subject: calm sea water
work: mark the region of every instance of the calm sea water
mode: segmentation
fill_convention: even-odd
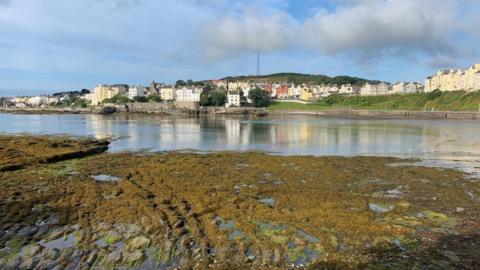
[[[239,117],[213,117],[197,118],[175,117],[152,115],[115,115],[111,116],[91,115],[19,115],[2,113],[0,117],[0,133],[65,134],[100,138],[111,137],[115,138],[109,150],[115,152],[129,150],[171,151],[177,150],[220,151],[226,150],[245,151],[254,150],[286,155],[314,155],[318,156],[329,155],[373,155],[411,157],[421,157],[427,159],[480,162],[480,121],[424,120],[372,120],[326,119],[302,116],[283,118],[251,119]]]

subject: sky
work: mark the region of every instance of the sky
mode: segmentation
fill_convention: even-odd
[[[429,75],[442,68],[465,68],[480,61],[480,0],[219,0],[0,0],[0,96],[29,95],[87,88],[91,89],[99,83],[111,84],[118,83],[149,85],[152,81],[172,83],[179,79],[203,80],[238,75],[250,75],[256,73],[256,53],[261,53],[261,73],[294,72],[333,76],[348,75],[393,82],[400,81],[423,81]]]

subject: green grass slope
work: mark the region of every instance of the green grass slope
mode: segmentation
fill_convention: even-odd
[[[317,110],[340,110],[344,109],[367,110],[409,110],[420,111],[427,110],[429,111],[433,109],[437,111],[478,111],[480,106],[480,91],[471,92],[461,91],[445,92],[435,91],[430,93],[408,94],[404,95],[372,96],[348,96],[334,95],[317,102],[309,104],[303,104],[291,102],[274,102],[267,108],[271,111],[286,110],[304,110],[308,111]]]

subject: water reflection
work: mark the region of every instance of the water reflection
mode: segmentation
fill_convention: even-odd
[[[257,119],[223,117],[207,118],[172,117],[153,115],[116,115],[112,116],[90,115],[22,115],[0,114],[0,132],[9,133],[29,133],[87,135],[99,138],[110,137],[119,138],[111,144],[111,151],[147,149],[155,151],[163,151],[193,149],[203,151],[240,150],[251,150],[273,152],[287,155],[298,154],[321,155],[352,155],[365,154],[405,156],[476,156],[480,155],[480,125],[479,121],[377,120],[323,119],[311,117],[300,117]]]

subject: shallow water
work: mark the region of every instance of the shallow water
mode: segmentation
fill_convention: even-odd
[[[113,115],[109,116],[95,115],[21,115],[0,113],[0,133],[67,134],[78,136],[92,136],[98,138],[114,137],[109,151],[116,152],[128,150],[179,151],[191,150],[200,151],[262,151],[285,155],[313,155],[317,156],[334,155],[374,155],[421,158],[432,161],[426,165],[453,167],[477,174],[480,170],[480,121],[470,120],[365,120],[343,119],[324,119],[312,116],[298,116],[252,119],[241,117],[205,117],[199,118],[162,116],[158,115]]]
[[[274,198],[268,197],[269,198],[264,198],[259,200],[259,202],[260,202],[272,208],[276,207],[275,206],[275,202]]]
[[[107,175],[103,175],[102,173],[101,175],[97,175],[91,176],[94,180],[101,182],[116,182],[120,181],[120,178],[115,176]]]

